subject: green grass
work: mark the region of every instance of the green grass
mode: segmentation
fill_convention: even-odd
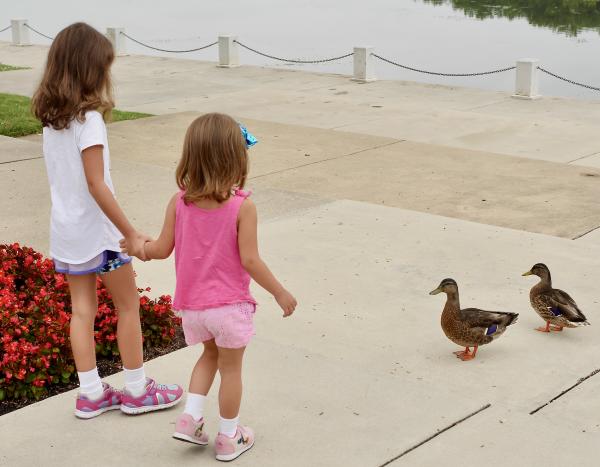
[[[31,114],[30,105],[31,101],[29,97],[10,94],[4,94],[0,93],[0,135],[15,137],[19,137],[34,134],[41,133],[42,129],[41,123]],[[152,116],[151,114],[113,110],[112,115],[112,121],[116,122],[120,121],[137,119]]]
[[[142,113],[136,112],[124,111],[113,109],[112,114],[112,122],[124,121],[127,120],[134,120],[153,116],[152,114]]]
[[[0,64],[0,72],[17,70],[30,69],[26,67],[21,67],[13,66],[1,63]]]
[[[41,123],[31,114],[30,107],[30,100],[28,97],[9,94],[0,94],[0,135],[16,137],[32,134],[40,133],[42,128]]]

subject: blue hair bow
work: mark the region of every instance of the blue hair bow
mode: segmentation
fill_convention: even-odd
[[[247,129],[247,128],[240,124],[240,128],[243,136],[246,142],[247,149],[255,145],[258,141],[255,136],[250,133]]]

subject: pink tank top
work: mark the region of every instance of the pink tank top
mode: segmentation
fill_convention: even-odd
[[[200,208],[191,203],[186,205],[183,199],[183,191],[179,195],[176,206],[175,245],[176,287],[173,306],[174,310],[194,310],[199,311],[236,303],[245,302],[256,303],[249,290],[250,276],[242,267],[238,244],[237,222],[240,206],[250,194],[239,190],[231,198],[218,208],[209,210]]]

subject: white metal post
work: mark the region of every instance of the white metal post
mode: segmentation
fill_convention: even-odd
[[[239,66],[238,46],[236,42],[237,36],[229,35],[223,35],[218,37],[219,61],[219,67],[231,68]]]
[[[354,67],[353,80],[360,82],[368,82],[376,80],[373,63],[373,59],[372,55],[374,51],[374,47],[354,47],[353,63]]]
[[[525,99],[535,99],[540,97],[538,93],[539,87],[539,72],[538,68],[540,60],[527,58],[518,60],[516,64],[516,72],[515,93],[513,97]]]
[[[11,19],[12,39],[12,45],[21,46],[27,46],[31,45],[30,38],[29,30],[26,26],[29,20],[26,19]]]
[[[126,50],[125,37],[122,33],[125,31],[123,27],[112,27],[107,29],[106,34],[113,46],[116,56],[122,56],[126,55]]]

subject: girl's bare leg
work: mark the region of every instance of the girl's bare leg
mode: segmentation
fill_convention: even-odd
[[[233,419],[238,416],[241,403],[242,391],[242,364],[245,347],[238,349],[230,349],[218,347],[218,367],[221,378],[219,393],[219,407],[221,417],[225,419]]]
[[[136,369],[143,366],[142,336],[139,311],[140,307],[140,302],[131,262],[120,267],[114,271],[107,273],[101,277],[111,295],[118,314],[117,337],[117,341],[123,365],[127,369]]]
[[[219,352],[214,340],[215,339],[203,342],[204,350],[201,356],[198,360],[193,370],[190,381],[189,389],[189,393],[202,395],[206,396],[210,389],[214,380],[218,366],[218,360]]]
[[[76,367],[78,372],[86,372],[92,370],[96,367],[96,359],[94,335],[94,322],[98,309],[96,290],[96,274],[87,274],[85,275],[67,275],[72,304],[72,315],[70,325],[70,340]]]

